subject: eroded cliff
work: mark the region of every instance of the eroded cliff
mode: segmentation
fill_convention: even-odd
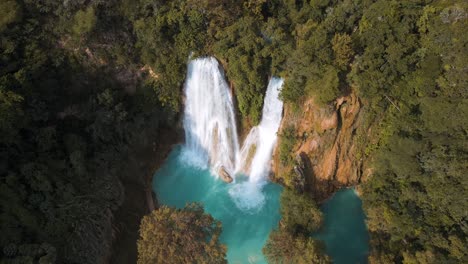
[[[290,105],[286,105],[282,124],[280,130],[279,145],[283,144],[284,136],[280,136],[288,129],[294,131],[294,142],[289,152],[293,162],[285,162],[280,157],[280,147],[275,150],[273,166],[274,179],[294,188],[312,193],[317,201],[321,201],[329,197],[333,192],[342,187],[356,185],[362,181],[364,160],[362,155],[365,145],[362,134],[368,130],[362,127],[362,102],[352,91],[349,95],[337,98],[332,105],[321,106],[315,103],[313,99],[305,100],[300,109],[293,110]]]

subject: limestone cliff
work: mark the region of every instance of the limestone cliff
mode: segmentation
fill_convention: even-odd
[[[278,147],[275,151],[273,167],[274,178],[292,187],[298,188],[313,194],[316,200],[321,201],[327,198],[340,187],[356,185],[362,180],[363,159],[361,154],[364,147],[362,140],[356,140],[358,133],[365,133],[366,129],[360,129],[362,104],[354,92],[348,95],[337,99],[332,105],[320,106],[311,99],[306,100],[300,109],[293,111],[291,106],[286,105],[283,120],[279,134],[290,126],[294,128],[296,140],[293,147],[290,151],[294,158],[293,164],[284,164],[280,161]],[[279,137],[279,145],[283,138]]]

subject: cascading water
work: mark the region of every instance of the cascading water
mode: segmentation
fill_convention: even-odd
[[[258,132],[258,127],[256,126],[249,131],[249,133],[245,139],[242,147],[240,153],[238,162],[236,165],[236,172],[242,173],[246,175],[249,175],[253,159],[255,155],[257,150]]]
[[[281,118],[282,104],[278,99],[278,90],[282,84],[282,79],[272,78],[267,89],[261,123],[250,132],[241,153],[239,147],[232,99],[221,68],[214,58],[205,58],[190,61],[185,86],[185,98],[184,125],[186,136],[186,144],[177,146],[154,177],[154,188],[160,202],[165,205],[183,208],[187,202],[201,202],[208,213],[223,223],[221,241],[228,246],[227,259],[229,263],[251,263],[262,264],[266,262],[262,253],[262,248],[266,241],[271,230],[277,226],[280,219],[279,210],[279,197],[282,187],[266,181],[270,166],[270,160],[276,138],[276,134]],[[227,184],[211,176],[219,173],[220,165],[237,180],[233,183]]]
[[[222,222],[223,230],[220,239],[227,247],[227,262],[235,263],[267,264],[261,251],[271,231],[278,226],[281,217],[279,199],[282,187],[267,181],[272,153],[277,138],[276,134],[280,124],[283,105],[278,96],[283,80],[278,78],[271,78],[266,93],[261,123],[250,131],[240,152],[237,137],[232,99],[222,71],[214,58],[196,59],[190,62],[185,87],[186,104],[184,120],[184,126],[186,133],[186,144],[174,148],[164,164],[154,176],[154,189],[161,204],[183,208],[188,202],[201,202],[208,213]],[[361,209],[351,204],[343,205],[353,199],[346,195],[338,200],[338,210],[334,210],[331,206],[325,205],[325,230],[316,236],[324,239],[330,254],[338,264],[352,259],[359,262],[365,261],[368,247],[366,238],[352,245],[346,242],[356,235],[366,235],[364,217]],[[216,166],[224,166],[228,172],[238,173],[234,184],[227,184],[211,176],[217,173]],[[343,249],[343,242],[348,253],[340,255]],[[342,227],[350,223],[349,228],[333,228],[337,226]],[[343,232],[350,229],[354,232]]]
[[[209,164],[213,174],[217,176],[221,167],[231,175],[242,173],[249,177],[247,181],[241,181],[232,185],[229,191],[231,197],[238,207],[246,210],[261,209],[265,199],[262,190],[270,170],[270,161],[282,115],[283,104],[279,97],[279,90],[283,84],[283,79],[272,77],[268,85],[260,124],[252,129],[247,137],[241,152],[239,148],[232,97],[222,71],[216,59],[212,58],[202,58],[191,61],[189,65],[185,87],[186,103],[185,101],[184,124],[186,142],[183,154],[186,160],[197,167],[204,168]]]
[[[185,85],[185,98],[184,125],[186,141],[186,147],[185,149],[187,157],[193,164],[201,167],[211,164],[211,168],[217,171],[220,166],[223,166],[229,173],[233,173],[237,162],[239,147],[233,104],[231,95],[223,73],[216,59],[212,58],[200,58],[189,62],[187,77]]]
[[[262,188],[265,183],[271,167],[270,161],[277,137],[277,133],[282,117],[283,103],[279,98],[279,92],[284,80],[280,78],[272,77],[267,88],[262,115],[262,119],[259,125],[251,129],[247,137],[241,150],[239,161],[236,166],[236,171],[241,171],[249,176],[249,181],[235,185],[229,192],[238,207],[251,210],[261,208],[264,202],[264,196],[262,192]]]
[[[242,148],[240,162],[237,166],[237,170],[244,170],[249,176],[249,182],[258,182],[264,180],[268,174],[270,169],[270,161],[272,153],[277,137],[277,133],[282,117],[283,103],[279,98],[279,92],[284,80],[280,78],[273,77],[270,81],[267,90],[265,98],[261,121],[259,125],[251,129]]]

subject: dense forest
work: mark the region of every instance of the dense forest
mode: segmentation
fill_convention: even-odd
[[[126,181],[134,175],[126,169],[129,157],[151,141],[164,142],[160,131],[165,128],[176,130],[182,102],[182,88],[188,59],[208,55],[214,56],[222,63],[234,91],[243,128],[255,125],[260,121],[264,92],[269,75],[278,75],[286,80],[280,96],[290,108],[300,111],[300,103],[310,97],[325,106],[339,96],[355,92],[362,102],[365,122],[357,131],[362,147],[360,158],[368,160],[373,174],[360,186],[371,239],[370,263],[468,263],[467,177],[462,175],[468,170],[468,33],[468,4],[462,0],[303,0],[182,0],[170,1],[154,0],[62,1],[0,0],[0,216],[1,222],[0,253],[1,263],[96,263],[109,261],[114,238],[113,221],[125,198]],[[271,234],[264,250],[265,256],[273,263],[327,263],[331,260],[323,254],[323,245],[309,236],[320,226],[321,216],[311,195],[287,186],[281,197],[282,225]],[[196,204],[182,210],[172,210],[164,207],[143,219],[139,252],[148,252],[144,238],[153,217],[177,219],[177,214],[205,220],[192,235],[213,237],[210,255],[201,256],[203,261],[222,261],[225,248],[218,244],[219,226]],[[282,162],[295,162],[288,152],[296,136],[293,127],[280,137],[286,137],[279,149]],[[195,249],[201,252],[206,245],[195,244]],[[140,263],[148,256],[140,255]]]

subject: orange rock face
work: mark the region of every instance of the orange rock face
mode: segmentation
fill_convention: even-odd
[[[301,171],[305,180],[305,189],[313,194],[317,200],[322,200],[327,198],[340,187],[356,185],[360,182],[362,174],[362,159],[357,155],[360,147],[356,141],[356,131],[360,122],[361,103],[356,94],[352,93],[347,96],[336,99],[333,105],[319,106],[310,99],[304,102],[302,108],[298,113],[294,113],[286,106],[282,124],[280,130],[281,131],[287,127],[294,126],[298,137],[297,143],[291,151],[300,162],[295,162],[302,165],[301,170],[295,169],[281,164],[278,153],[275,152],[273,169],[276,179],[285,181],[285,184],[289,184],[285,176],[297,171]]]

